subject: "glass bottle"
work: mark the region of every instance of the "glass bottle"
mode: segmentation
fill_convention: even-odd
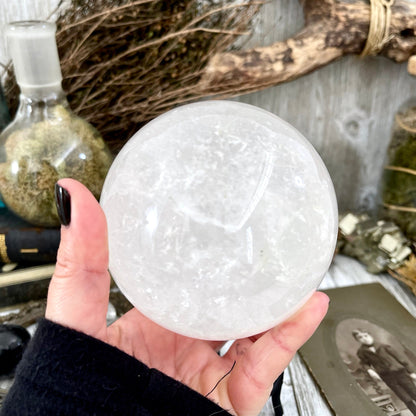
[[[11,119],[10,114],[1,84],[0,85],[0,133],[4,130],[6,126],[10,123]],[[0,198],[0,213],[4,211],[5,210],[5,206],[2,200]]]
[[[416,98],[412,98],[403,104],[396,113],[393,126],[391,140],[388,148],[382,181],[382,209],[381,216],[396,223],[410,240],[416,240]]]
[[[9,111],[5,97],[3,91],[1,84],[0,85],[0,134],[4,129],[8,124],[9,124],[11,120]]]
[[[55,37],[56,27],[54,23],[39,21],[23,21],[9,24],[5,30],[17,80],[20,90],[20,102],[15,118],[0,136],[0,195],[7,207],[23,219],[37,226],[50,227],[58,226],[59,222],[54,200],[54,186],[57,180],[64,177],[69,177],[79,180],[98,198],[107,172],[112,162],[112,156],[106,144],[96,129],[71,111],[61,86],[62,76]]]

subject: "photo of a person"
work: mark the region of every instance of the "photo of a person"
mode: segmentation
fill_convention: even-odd
[[[331,305],[325,318],[315,334],[300,350],[300,354],[307,365],[334,412],[338,416],[416,416],[416,307],[410,313],[380,282],[325,290],[331,300]]]
[[[349,374],[353,377],[360,388],[370,400],[372,404],[385,412],[387,416],[416,416],[416,355],[412,346],[403,344],[398,336],[385,328],[365,319],[353,318],[347,318],[339,322],[336,328],[336,342],[338,353]]]
[[[416,415],[416,386],[414,382],[416,381],[416,374],[413,370],[408,360],[396,351],[390,345],[376,342],[373,336],[366,330],[358,328],[352,331],[352,335],[356,341],[361,344],[356,353],[365,371],[376,381],[381,380],[404,402],[407,408],[414,415]]]

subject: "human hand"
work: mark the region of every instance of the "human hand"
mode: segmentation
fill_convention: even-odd
[[[155,368],[185,384],[214,401],[229,412],[239,416],[255,416],[261,411],[269,396],[274,382],[287,366],[295,353],[310,337],[325,315],[328,305],[328,297],[322,293],[315,293],[300,311],[280,325],[260,335],[235,341],[227,353],[221,358],[217,352],[224,342],[203,341],[178,335],[155,324],[134,308],[110,326],[106,327],[106,315],[109,297],[110,277],[107,270],[108,262],[107,230],[105,216],[96,200],[84,186],[71,179],[59,180],[61,194],[68,195],[63,199],[70,217],[69,225],[62,227],[56,270],[50,284],[46,313],[46,318],[94,337],[112,345],[133,356],[151,368]]]

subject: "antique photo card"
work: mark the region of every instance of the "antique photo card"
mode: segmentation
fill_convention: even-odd
[[[313,336],[300,350],[300,354],[317,382],[331,407],[337,416],[349,416],[353,415],[408,416],[416,415],[416,319],[380,284],[377,283],[325,290],[331,300],[329,310],[323,322]]]

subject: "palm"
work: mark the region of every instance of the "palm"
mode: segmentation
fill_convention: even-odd
[[[326,313],[329,299],[322,293],[315,293],[299,312],[283,323],[259,336],[235,341],[224,357],[218,357],[217,350],[223,343],[197,340],[175,334],[157,325],[133,309],[108,328],[105,321],[110,285],[110,277],[107,271],[108,261],[107,233],[105,216],[92,194],[81,184],[73,180],[67,179],[59,181],[71,194],[71,225],[61,229],[61,244],[59,249],[57,266],[49,288],[46,317],[62,325],[78,330],[112,345],[135,357],[150,367],[155,368],[178,380],[211,399],[230,412],[240,416],[257,416],[269,396],[273,383],[289,363],[295,353],[311,335]]]
[[[190,338],[176,334],[157,325],[145,317],[134,308],[107,329],[107,342],[134,356],[152,368],[156,368],[171,377],[180,381],[204,395],[208,394],[216,384],[231,368],[234,362],[230,356],[220,357],[217,352],[224,342],[204,341]],[[208,397],[229,410],[232,400],[224,397],[220,399],[219,390],[214,390]]]
[[[176,334],[159,326],[148,319],[137,310],[133,309],[108,328],[105,333],[105,341],[117,347],[140,360],[150,367],[155,368],[175,379],[180,381],[212,400],[231,413],[241,416],[254,416],[258,414],[268,399],[274,381],[287,365],[297,350],[313,332],[326,310],[327,298],[320,293],[316,293],[304,307],[292,318],[260,336],[237,340],[222,358],[217,353],[223,342],[197,340]]]

